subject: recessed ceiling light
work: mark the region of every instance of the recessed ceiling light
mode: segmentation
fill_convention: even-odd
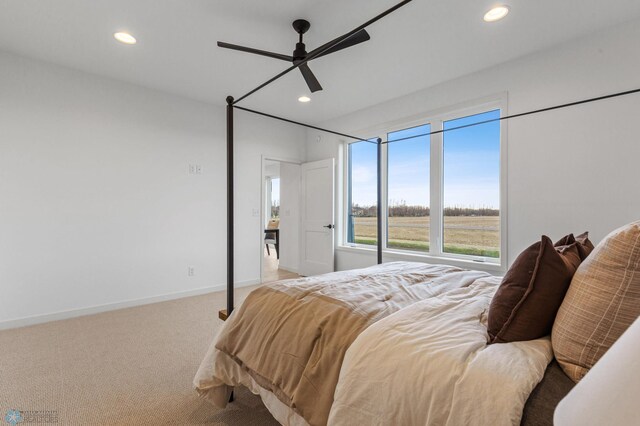
[[[131,35],[131,34],[124,32],[117,32],[113,35],[116,40],[117,40],[122,43],[130,45],[136,44],[137,42],[136,38]]]
[[[307,103],[311,101],[311,98],[307,96],[302,96],[298,98],[298,101],[302,103]]]
[[[502,19],[507,16],[510,10],[508,6],[504,5],[500,5],[493,8],[488,11],[484,16],[484,21],[489,22],[494,22]]]

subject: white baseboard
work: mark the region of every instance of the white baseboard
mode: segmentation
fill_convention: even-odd
[[[134,299],[100,305],[51,313],[7,320],[0,321],[0,330],[5,330],[72,318],[132,307],[172,300],[222,291],[226,290],[226,283],[213,286],[183,291],[170,293],[138,299]],[[236,283],[234,288],[240,288],[249,286],[259,284],[261,280],[250,280]]]
[[[279,264],[278,267],[278,269],[281,269],[290,272],[298,274],[298,268],[286,266],[281,264]]]

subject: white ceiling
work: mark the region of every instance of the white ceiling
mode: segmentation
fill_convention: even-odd
[[[400,0],[75,0],[0,0],[0,49],[42,59],[85,71],[220,105],[228,94],[238,97],[287,67],[288,63],[264,57],[217,48],[217,40],[290,54],[297,37],[290,25],[295,18],[306,18],[313,24],[305,39],[309,50],[352,29],[391,6]],[[505,20],[491,24],[484,23],[481,16],[495,2],[491,0],[415,0],[367,29],[373,39],[363,44],[309,63],[325,90],[314,95],[311,104],[298,104],[297,97],[306,92],[306,86],[297,70],[249,98],[241,105],[301,120],[316,123],[461,76],[640,16],[640,0],[505,0],[512,12]],[[111,34],[120,30],[130,31],[140,42],[134,46],[125,46],[114,41]]]

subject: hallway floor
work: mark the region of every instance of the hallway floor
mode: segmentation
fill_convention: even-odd
[[[271,254],[269,255],[265,247],[264,251],[263,270],[263,283],[271,282],[280,280],[296,278],[300,277],[297,273],[291,272],[283,269],[279,269],[279,262],[276,255],[275,249],[276,248],[270,247]]]

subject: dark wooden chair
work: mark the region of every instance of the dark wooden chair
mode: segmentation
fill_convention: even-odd
[[[276,251],[277,259],[279,259],[279,219],[273,219],[269,221],[269,222],[265,231],[265,244],[267,252],[270,257],[270,250],[269,246],[270,244],[274,245]]]

